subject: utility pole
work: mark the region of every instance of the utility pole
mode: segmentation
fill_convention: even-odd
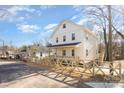
[[[111,9],[111,5],[106,6],[108,7],[108,12],[109,24],[108,29],[109,27],[109,54],[110,68],[110,74],[113,75],[113,64],[112,51],[112,20]]]
[[[2,50],[3,54],[2,52],[3,56],[5,56],[5,52],[4,49],[5,51],[4,47],[5,49],[4,44],[4,39],[3,42],[3,52]]]

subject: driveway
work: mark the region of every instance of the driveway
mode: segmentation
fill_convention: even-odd
[[[73,78],[64,76],[60,74],[54,73],[56,72],[51,72],[47,69],[42,67],[38,67],[29,65],[25,65],[27,64],[21,62],[9,61],[10,62],[4,61],[6,62],[2,61],[4,62],[0,62],[0,87],[9,88],[62,88],[79,87],[91,87],[87,85],[82,82],[80,82],[80,81]]]

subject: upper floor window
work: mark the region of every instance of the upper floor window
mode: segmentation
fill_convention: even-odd
[[[75,40],[75,33],[72,33],[72,40]]]
[[[76,50],[72,49],[72,56],[75,56],[75,51]]]
[[[58,43],[58,36],[56,39],[56,43]]]
[[[86,58],[88,55],[88,49],[86,49]]]
[[[63,50],[62,53],[63,56],[66,56],[66,50]]]
[[[66,36],[63,36],[63,42],[66,41]]]
[[[66,28],[66,24],[63,24],[63,29]]]
[[[88,33],[86,36],[86,40],[88,40]]]

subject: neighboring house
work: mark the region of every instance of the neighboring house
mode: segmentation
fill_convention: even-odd
[[[46,51],[41,51],[43,50],[39,51],[36,51],[36,57],[40,58],[41,59],[49,56],[48,52]]]
[[[62,21],[54,31],[52,35],[51,36],[50,40],[51,44],[52,45],[48,46],[54,53],[55,56],[58,57],[77,57],[81,60],[85,60],[83,61],[88,62],[91,60],[97,59],[98,45],[97,36],[90,30],[89,29],[82,26],[74,23],[70,21],[66,20],[64,21]]]
[[[40,58],[41,59],[49,56],[49,53],[47,48],[43,46],[39,46],[36,52],[35,53],[36,57]]]
[[[49,56],[49,52],[47,48],[46,47],[41,45],[42,44],[33,44],[35,45],[30,45],[28,48],[27,52],[30,57],[36,57],[40,59],[44,58],[45,57]]]

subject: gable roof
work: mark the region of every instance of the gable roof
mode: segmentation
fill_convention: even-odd
[[[96,39],[96,34],[94,32],[87,28],[81,25],[75,23],[69,20],[64,20],[61,22],[60,23],[55,29],[50,38],[54,37],[53,36],[63,23],[69,23],[73,24],[82,29],[82,31],[84,31],[89,34],[95,37]]]

